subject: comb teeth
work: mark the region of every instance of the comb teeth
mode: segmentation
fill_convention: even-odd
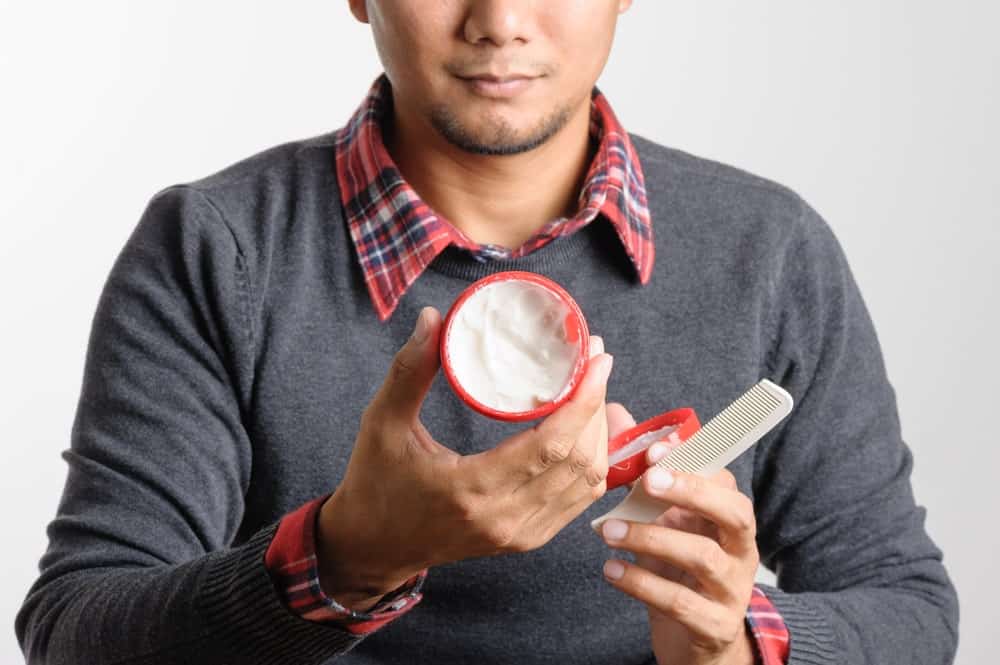
[[[781,400],[769,391],[761,384],[757,384],[740,397],[709,422],[683,444],[672,451],[656,464],[662,468],[697,473],[708,467],[728,449],[745,437],[782,405]]]

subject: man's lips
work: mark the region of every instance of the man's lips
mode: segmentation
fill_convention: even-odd
[[[520,79],[527,79],[536,78],[536,76],[525,74],[513,73],[515,74],[504,74],[483,73],[479,74],[459,75],[459,77],[468,80],[483,80],[500,83]]]
[[[468,76],[458,76],[475,94],[489,98],[500,99],[513,97],[529,88],[540,77],[518,74],[507,74],[503,75],[491,74],[477,74]]]

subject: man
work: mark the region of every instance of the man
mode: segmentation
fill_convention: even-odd
[[[37,581],[18,618],[17,630],[30,663],[419,663],[949,663],[957,641],[957,599],[909,489],[910,464],[874,331],[840,248],[822,219],[793,193],[768,181],[627,135],[595,85],[628,0],[456,0],[351,0],[351,11],[371,27],[385,71],[346,127],[330,135],[278,147],[196,183],[170,188],[155,197],[112,271],[95,318],[63,497]],[[586,378],[572,400],[529,429],[487,420],[465,408],[437,376],[440,312],[475,278],[511,267],[546,274],[574,294],[596,333]],[[624,496],[606,493],[607,439],[643,417],[688,404],[708,418],[764,375],[782,383],[797,400],[796,410],[778,430],[712,480],[648,472],[641,482],[671,507],[653,526],[609,521],[598,538],[587,525]],[[777,570],[779,588],[753,587],[758,560]]]

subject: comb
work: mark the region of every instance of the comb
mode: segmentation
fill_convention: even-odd
[[[682,471],[708,477],[717,473],[765,435],[790,413],[794,401],[789,393],[767,379],[763,379],[722,411],[683,443],[656,464],[665,469]],[[645,523],[652,522],[669,508],[669,504],[649,496],[639,481],[629,494],[616,508],[591,522],[592,529],[598,530],[603,522],[612,518]]]

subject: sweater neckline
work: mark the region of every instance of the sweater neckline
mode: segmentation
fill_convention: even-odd
[[[589,247],[593,244],[592,233],[594,224],[608,223],[603,218],[599,217],[573,234],[553,239],[535,251],[513,259],[482,259],[465,250],[453,245],[446,248],[428,265],[429,269],[447,276],[471,282],[499,272],[514,270],[520,270],[545,274],[571,263],[576,259],[583,257]]]

